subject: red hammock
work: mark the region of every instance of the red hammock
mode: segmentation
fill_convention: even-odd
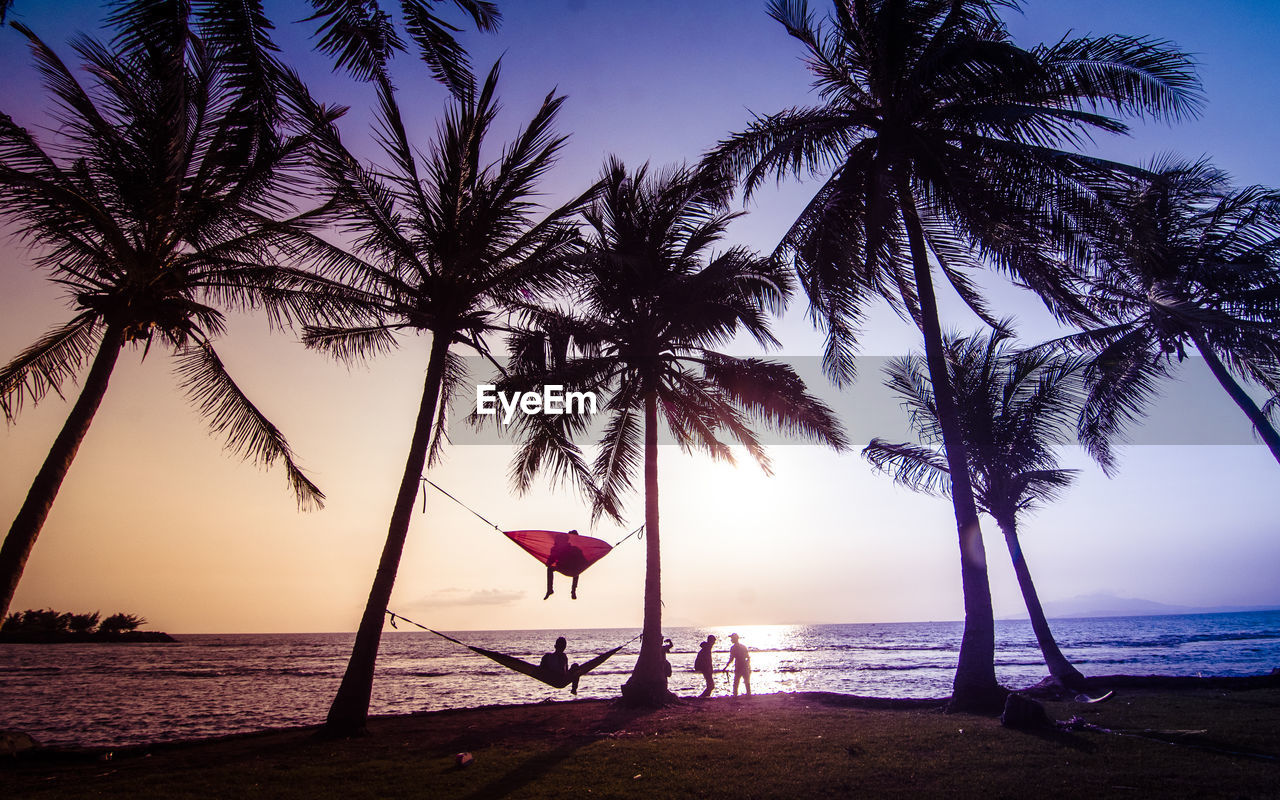
[[[542,530],[526,530],[506,531],[427,478],[422,477],[423,484],[429,484],[447,497],[465,508],[482,521],[501,532],[542,563],[567,576],[577,577],[587,568],[610,552],[615,547],[600,539],[572,533]],[[645,529],[641,526],[622,538],[617,544],[641,533]],[[557,537],[567,536],[567,542],[561,545],[562,550],[556,551]],[[423,511],[427,510],[425,493],[423,499]]]
[[[577,534],[566,534],[561,532],[541,530],[502,531],[503,533],[531,555],[545,565],[552,565],[553,553],[557,537],[567,536],[567,543],[570,548],[576,549],[577,553],[558,553],[553,568],[562,574],[572,577],[578,576],[587,568],[610,552],[613,546],[602,540]]]

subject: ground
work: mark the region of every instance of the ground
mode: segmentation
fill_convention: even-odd
[[[1047,702],[1048,715],[1059,722],[1078,717],[1077,730],[1060,727],[1029,733],[1003,728],[997,718],[943,713],[925,703],[876,701],[818,693],[693,700],[653,711],[627,710],[603,700],[439,712],[371,719],[368,736],[323,742],[308,728],[111,753],[27,755],[0,766],[0,797],[257,798],[589,798],[612,797],[681,798],[930,797],[1169,797],[1280,798],[1280,689],[1121,689],[1105,703]],[[459,753],[473,754],[469,766],[458,766]]]

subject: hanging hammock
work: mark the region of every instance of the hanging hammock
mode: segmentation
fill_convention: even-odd
[[[422,477],[422,482],[431,486],[513,541],[540,562],[569,577],[576,577],[626,539],[642,534],[644,526],[638,528],[612,545],[600,539],[579,534],[544,530],[519,530],[507,531],[489,520],[429,479]],[[557,548],[557,538],[566,535],[568,541]],[[423,506],[425,512],[426,497],[424,493]]]
[[[531,677],[555,688],[565,688],[601,665],[614,655],[638,639],[638,635],[622,645],[602,653],[583,663],[575,665],[566,672],[553,671],[512,656],[495,651],[470,645],[452,637],[397,614],[389,610],[385,612],[389,615],[392,628],[396,627],[396,619],[402,620],[464,647],[509,669]]]
[[[613,546],[602,540],[578,534],[541,530],[519,530],[502,532],[540,562],[567,576],[576,577],[612,550]],[[567,537],[563,546],[568,552],[556,547],[557,539],[562,536]]]

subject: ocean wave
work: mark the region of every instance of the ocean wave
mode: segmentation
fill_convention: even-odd
[[[1217,632],[1148,634],[1138,633],[1132,636],[1121,636],[1093,639],[1075,640],[1065,639],[1059,641],[1060,646],[1085,649],[1092,648],[1111,648],[1123,650],[1148,649],[1174,649],[1188,644],[1205,643],[1218,643],[1280,640],[1280,632],[1270,631],[1223,631]]]
[[[889,644],[867,643],[841,643],[823,647],[814,647],[809,650],[813,652],[834,651],[858,651],[873,652],[877,651],[894,652],[933,652],[958,651],[958,645],[946,644],[919,644],[909,643]]]
[[[191,636],[165,650],[115,647],[40,650],[38,661],[26,650],[0,648],[0,715],[5,727],[21,728],[50,743],[107,746],[296,725],[310,725],[322,721],[349,657],[352,637],[346,633],[317,635]],[[753,648],[753,689],[761,693],[779,691],[831,691],[883,697],[937,696],[947,693],[956,665],[959,624],[921,624],[804,626],[748,635],[768,647]],[[1054,631],[1067,656],[1088,674],[1264,674],[1280,663],[1280,616],[1261,613],[1178,618],[1055,620]],[[414,635],[388,635],[379,655],[370,713],[388,714],[496,704],[535,703],[569,696],[463,649]],[[1003,682],[1014,685],[1040,677],[1046,670],[1026,625],[998,627],[996,666]],[[613,698],[635,662],[634,647],[584,677],[579,697]],[[487,632],[460,635],[478,645],[521,652],[535,664],[551,641],[545,632]],[[635,631],[565,631],[577,663],[624,641]],[[701,689],[702,678],[688,669],[693,659],[682,650],[673,652],[671,689],[684,695]],[[705,637],[705,629],[669,629],[672,638],[688,641]]]
[[[220,667],[158,667],[151,664],[137,669],[105,669],[95,674],[104,674],[109,673],[123,677],[152,677],[206,679],[248,677],[293,677],[298,678],[339,676],[342,672],[337,669],[323,669],[319,670],[290,667],[270,667],[243,665],[231,665]],[[95,673],[85,672],[86,676]]]
[[[957,666],[953,663],[918,663],[916,664],[863,664],[853,665],[853,669],[861,671],[884,671],[895,672],[902,671],[906,672],[920,670],[954,670]]]

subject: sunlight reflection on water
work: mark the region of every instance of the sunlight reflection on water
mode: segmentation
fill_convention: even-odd
[[[352,640],[351,634],[181,636],[177,644],[0,645],[0,729],[23,730],[48,744],[108,746],[219,735],[277,727],[320,724],[342,676]],[[700,643],[709,632],[716,634],[715,668],[725,666],[730,634],[736,632],[751,651],[754,693],[825,691],[884,697],[944,697],[949,695],[962,627],[956,622],[839,625],[749,625],[710,629],[674,628],[666,631],[673,640],[671,690],[682,696],[697,696],[705,683],[691,668]],[[1280,612],[1053,621],[1061,649],[1086,674],[1259,674],[1280,665]],[[381,647],[371,708],[373,714],[399,714],[447,708],[569,700],[569,691],[552,689],[427,632],[387,631]],[[1027,622],[997,622],[997,675],[1004,684],[1017,688],[1037,682],[1047,674]],[[457,634],[460,640],[535,662],[554,645],[555,631],[487,631]],[[583,679],[579,698],[615,698],[634,665],[638,644],[633,644]],[[571,660],[580,661],[632,639],[635,629],[566,630]],[[717,695],[729,692],[729,676],[717,672]]]

